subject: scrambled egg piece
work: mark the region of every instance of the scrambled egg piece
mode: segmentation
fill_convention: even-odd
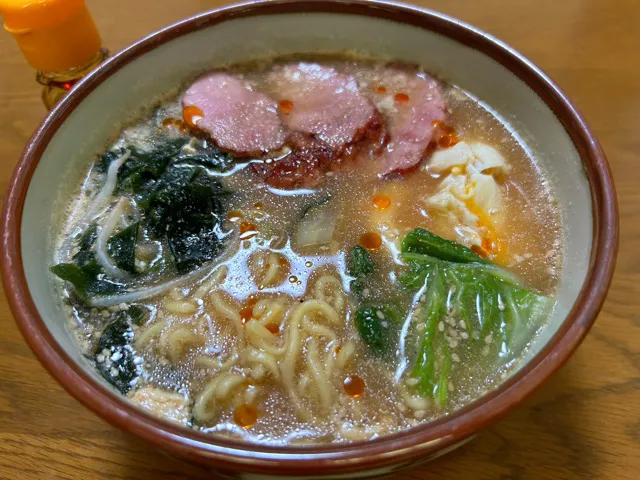
[[[439,185],[436,193],[424,200],[429,209],[449,218],[454,227],[459,242],[473,249],[481,255],[497,260],[503,260],[506,252],[506,245],[497,232],[504,220],[503,190],[495,177],[508,175],[511,168],[501,154],[491,146],[485,144],[459,142],[453,147],[436,151],[431,158],[426,170],[445,176]]]

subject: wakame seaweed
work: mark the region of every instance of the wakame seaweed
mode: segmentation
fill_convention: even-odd
[[[166,239],[175,260],[176,267],[179,273],[184,273],[216,257],[224,247],[219,224],[224,217],[226,197],[229,193],[219,181],[208,175],[205,169],[201,167],[175,165],[168,169],[163,178],[158,181],[156,187],[149,197],[145,212],[145,217],[150,231],[158,239]]]
[[[214,171],[226,171],[231,167],[234,161],[233,157],[230,153],[223,152],[217,148],[213,142],[207,141],[209,142],[204,142],[197,148],[196,153],[187,154],[183,153],[178,157],[177,162],[184,164],[198,165]]]
[[[96,367],[100,374],[110,383],[122,393],[126,394],[132,387],[131,383],[137,376],[137,370],[134,361],[135,355],[131,345],[133,334],[131,326],[131,319],[127,311],[121,311],[112,322],[105,327],[100,335],[95,351]]]
[[[443,329],[438,327],[450,316],[455,316],[464,322],[464,328],[470,337],[467,341],[476,343],[478,348],[488,348],[484,339],[491,338],[493,356],[499,356],[511,351],[518,342],[517,338],[527,324],[535,324],[545,313],[551,302],[547,298],[520,286],[518,280],[508,272],[479,257],[466,247],[444,239],[422,229],[415,229],[406,236],[402,243],[402,254],[409,268],[400,280],[408,289],[423,289],[420,306],[416,313],[423,327],[417,334],[419,339],[415,362],[411,374],[418,382],[416,389],[422,395],[434,398],[441,405],[446,404],[450,371],[452,367],[451,348]]]
[[[117,267],[127,272],[134,274],[136,273],[135,260],[135,253],[138,236],[139,227],[139,223],[134,223],[112,236],[107,243],[107,249],[109,254],[114,261]]]
[[[132,274],[136,274],[136,246],[139,237],[146,236],[153,240],[158,240],[168,246],[175,268],[179,274],[186,273],[217,257],[224,250],[223,236],[220,223],[225,216],[229,193],[218,180],[207,172],[211,170],[223,170],[228,168],[232,160],[231,156],[204,142],[194,154],[183,154],[183,148],[187,142],[187,138],[157,140],[152,150],[144,151],[131,147],[105,152],[96,163],[96,170],[106,173],[111,162],[129,150],[130,155],[118,171],[115,194],[132,198],[141,214],[139,221],[115,233],[107,242],[108,253],[118,268]],[[97,261],[94,247],[99,227],[93,223],[84,233],[78,244],[79,251],[73,258],[73,263],[64,263],[52,267],[51,271],[62,279],[70,282],[83,301],[92,296],[114,294],[123,290],[125,286],[116,280],[108,278],[103,269]]]
[[[130,156],[122,166],[118,172],[118,190],[121,192],[127,192],[138,193],[151,183],[162,176],[173,159],[179,154],[186,143],[188,139],[180,138],[173,140],[168,140],[157,145],[149,151],[143,151],[133,148],[127,148],[130,152]]]
[[[86,230],[80,239],[78,245],[78,251],[73,257],[73,263],[61,263],[50,268],[51,272],[64,280],[69,282],[73,285],[76,292],[82,300],[95,295],[107,295],[116,293],[122,290],[123,285],[118,282],[106,278],[104,271],[97,261],[93,249],[97,236],[97,226],[93,223]]]

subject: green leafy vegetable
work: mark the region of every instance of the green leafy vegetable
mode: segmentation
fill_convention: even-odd
[[[114,261],[117,267],[132,274],[136,274],[135,259],[135,252],[138,235],[139,223],[134,223],[111,237],[107,243],[107,249],[109,254]]]
[[[389,353],[393,344],[393,337],[392,331],[399,324],[399,314],[397,310],[393,305],[381,305],[365,306],[358,309],[355,316],[355,324],[362,338],[376,355],[383,355]]]
[[[424,326],[417,334],[419,338],[418,349],[411,375],[419,381],[415,389],[422,395],[434,398],[441,405],[446,404],[450,371],[453,367],[451,348],[447,340],[444,328],[438,327],[451,315],[465,323],[465,329],[471,337],[467,341],[476,343],[478,347],[488,348],[484,338],[491,338],[493,355],[504,355],[506,351],[511,351],[521,343],[519,336],[526,332],[528,325],[535,325],[548,310],[551,303],[548,299],[520,286],[518,280],[508,272],[478,257],[463,246],[450,242],[422,229],[416,229],[407,235],[402,244],[402,254],[409,267],[401,280],[405,287],[411,289],[425,289],[416,314]]]
[[[137,372],[134,360],[134,354],[131,344],[133,337],[133,332],[126,312],[120,312],[114,321],[107,325],[101,333],[95,352],[96,365],[99,372],[104,378],[122,393],[125,394],[131,389],[131,382],[137,377]]]
[[[354,277],[354,279],[351,283],[351,289],[354,293],[359,294],[363,291],[366,280],[370,277],[374,270],[374,264],[373,259],[369,251],[362,246],[356,245],[351,250],[347,259],[347,268],[350,276]]]
[[[460,263],[470,263],[474,262],[481,263],[488,263],[487,260],[477,255],[470,249],[460,244],[440,237],[424,229],[418,228],[411,232],[402,240],[402,253],[418,253],[424,255],[428,255],[437,259],[450,261]]]

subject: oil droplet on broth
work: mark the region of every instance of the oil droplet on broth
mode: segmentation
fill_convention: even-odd
[[[291,275],[288,280],[289,280],[289,282],[293,284],[294,282],[295,284],[298,280],[298,279],[295,275]]]
[[[243,219],[244,215],[238,210],[233,210],[229,212],[227,216],[227,220],[234,223],[239,221]]]
[[[239,311],[240,316],[243,324],[247,322],[253,318],[253,308],[257,302],[258,298],[252,295],[247,298],[245,306]],[[258,290],[261,290],[260,286]]]
[[[365,384],[363,379],[356,375],[351,375],[346,378],[343,383],[343,389],[347,395],[353,398],[359,398],[364,392],[365,388]]]
[[[253,224],[244,220],[240,225],[240,234],[239,238],[242,240],[247,240],[252,238],[256,236],[258,232],[257,227]]]
[[[378,233],[374,232],[367,232],[360,237],[359,241],[359,245],[369,250],[376,250],[381,247],[382,242],[382,238]]]
[[[382,194],[378,194],[374,196],[373,201],[374,206],[378,209],[382,210],[387,208],[390,206],[391,202],[390,198],[386,195]]]
[[[280,333],[280,326],[274,323],[270,323],[264,326],[273,334],[276,335]]]
[[[174,126],[175,127],[182,131],[186,131],[186,126],[184,122],[181,120],[174,118],[167,118],[162,121],[162,126],[166,128]]]
[[[293,108],[293,102],[287,99],[284,99],[280,101],[278,105],[281,112],[287,114],[291,112]]]
[[[242,404],[235,409],[233,415],[235,423],[241,427],[246,429],[252,427],[256,422],[258,418],[258,411],[257,407],[251,404]]]
[[[394,101],[398,104],[404,104],[408,103],[409,99],[409,96],[405,93],[401,92],[394,94]]]
[[[204,116],[203,110],[194,105],[186,106],[183,110],[182,115],[185,123],[189,126],[193,128],[197,128],[197,124]]]

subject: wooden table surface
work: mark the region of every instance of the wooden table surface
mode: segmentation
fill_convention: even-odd
[[[602,143],[614,172],[620,203],[621,241],[616,274],[607,301],[595,326],[575,356],[522,407],[459,450],[428,465],[397,475],[396,479],[640,479],[640,156],[640,0],[422,0],[415,3],[458,17],[502,39],[529,57],[549,74],[579,106]],[[213,478],[162,456],[147,445],[110,426],[72,399],[45,371],[23,341],[3,296],[0,300],[0,479],[160,479]],[[9,34],[0,33],[0,188],[3,194],[24,144],[45,114],[33,71],[26,65]],[[226,2],[201,0],[92,0],[88,1],[106,45],[114,51],[169,23]]]

